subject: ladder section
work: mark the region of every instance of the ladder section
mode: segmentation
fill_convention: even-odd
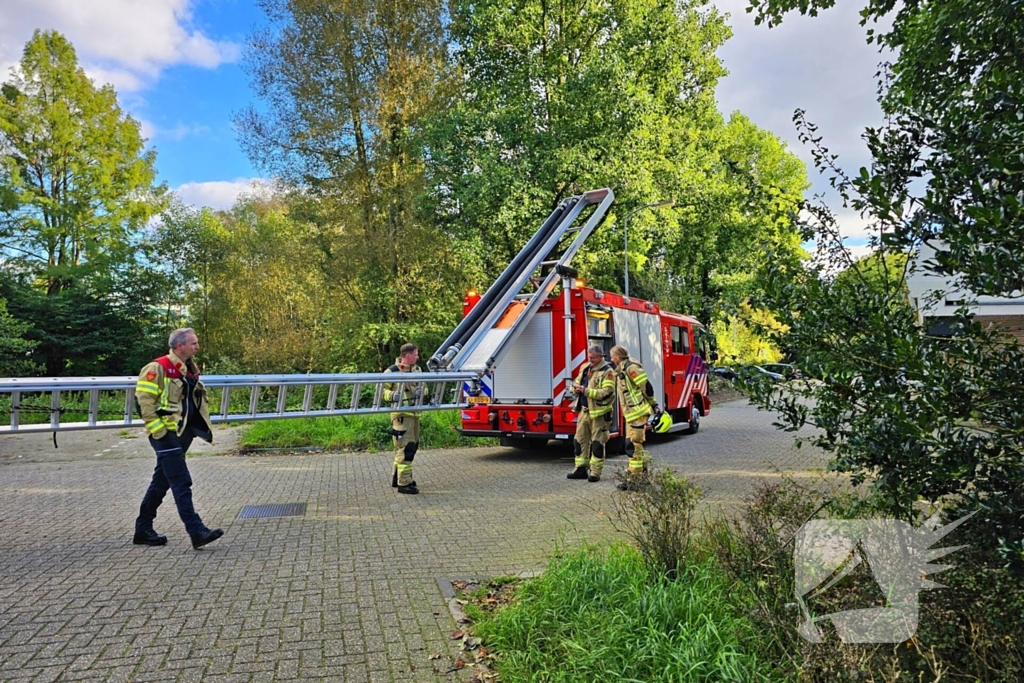
[[[547,230],[543,244],[532,249],[532,254],[522,262],[519,272],[502,284],[492,307],[478,318],[473,332],[468,336],[453,358],[450,366],[453,370],[474,372],[482,375],[492,370],[511,346],[558,283],[559,278],[571,274],[568,264],[591,233],[603,220],[614,197],[613,191],[606,188],[589,192],[574,198],[553,227]],[[592,205],[596,207],[583,224],[576,224],[582,212]],[[532,291],[523,292],[527,285],[532,285]]]
[[[476,381],[477,375],[471,372],[413,373],[318,374],[304,375],[210,375],[202,378],[209,395],[209,408],[213,423],[350,415],[385,414],[397,409],[383,398],[385,384],[395,382],[398,393],[408,382],[425,382],[427,396],[400,408],[404,411],[419,412],[462,408],[467,404],[462,383]],[[136,377],[102,377],[98,378],[40,378],[0,379],[0,436],[6,434],[140,427],[144,424],[135,410]]]
[[[558,229],[560,223],[579,201],[579,197],[571,197],[561,202],[527,244],[494,281],[473,308],[459,324],[427,362],[428,369],[435,372],[452,368],[453,359],[479,330],[485,318],[497,310],[503,310],[508,303],[507,297],[508,291],[518,292],[522,287],[514,284],[532,261],[544,247],[552,233]]]

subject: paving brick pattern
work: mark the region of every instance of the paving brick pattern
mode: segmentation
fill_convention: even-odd
[[[131,527],[154,462],[139,448],[135,457],[98,458],[91,452],[49,463],[8,458],[0,467],[0,681],[351,681],[355,682],[462,681],[466,673],[448,670],[458,643],[448,638],[455,627],[438,587],[437,578],[498,575],[541,569],[555,548],[615,536],[608,519],[615,481],[611,475],[595,484],[564,479],[572,464],[571,453],[554,449],[536,453],[498,447],[418,453],[415,472],[422,494],[402,497],[390,489],[390,453],[229,457],[206,455],[190,459],[197,508],[208,525],[224,527],[226,537],[199,552],[192,550],[168,493],[156,525],[170,540],[163,548],[132,546]],[[700,482],[710,498],[729,509],[749,491],[756,477],[778,469],[800,472],[823,465],[820,453],[792,447],[791,437],[771,428],[771,416],[737,401],[716,406],[697,435],[673,438],[650,445],[655,458]],[[307,502],[305,517],[237,520],[244,505]],[[608,475],[626,464],[621,456],[608,462]]]

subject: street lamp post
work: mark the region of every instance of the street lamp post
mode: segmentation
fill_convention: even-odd
[[[629,297],[628,253],[628,219],[638,212],[648,209],[660,207],[669,207],[674,206],[675,201],[670,199],[651,203],[640,207],[627,214],[624,218],[624,296]]]

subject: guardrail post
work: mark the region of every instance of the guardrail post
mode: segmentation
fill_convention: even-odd
[[[134,387],[133,387],[126,390],[124,409],[124,417],[123,422],[125,425],[129,425],[133,422],[134,402],[135,395],[134,392]]]
[[[89,392],[90,399],[89,403],[88,424],[94,427],[98,419],[99,395],[99,389],[94,389]]]
[[[51,397],[51,427],[55,430],[59,428],[60,422],[60,390],[53,390]]]
[[[222,390],[220,413],[225,419],[228,415],[230,410],[230,400],[231,386],[224,386]]]

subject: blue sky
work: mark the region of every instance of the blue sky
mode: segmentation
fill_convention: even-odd
[[[156,128],[150,139],[158,154],[158,165],[162,178],[173,187],[188,182],[203,182],[250,177],[254,175],[253,167],[241,150],[231,123],[232,115],[254,99],[239,60],[209,68],[183,64],[170,66],[161,72],[158,83],[123,100],[134,115]],[[262,14],[250,0],[206,0],[197,5],[195,28],[213,39],[243,45],[252,26],[262,22]]]
[[[246,39],[266,19],[253,0],[5,0],[0,27],[0,73],[5,78],[35,28],[56,28],[72,41],[87,72],[99,82],[114,83],[123,107],[139,121],[156,152],[159,176],[187,202],[225,208],[260,175],[240,149],[231,121],[232,115],[255,101],[240,62]],[[881,121],[874,97],[874,73],[880,56],[864,42],[864,30],[857,25],[860,3],[844,3],[814,19],[792,16],[779,28],[754,27],[752,18],[744,12],[747,0],[717,0],[718,8],[730,13],[734,36],[719,53],[730,73],[718,89],[719,106],[725,114],[737,109],[787,142],[808,164],[814,191],[828,193],[828,181],[812,171],[809,151],[798,143],[791,119],[794,108],[803,107],[851,172],[869,159],[859,137],[864,127]],[[854,246],[865,243],[863,222],[853,214],[839,210],[844,230]]]

